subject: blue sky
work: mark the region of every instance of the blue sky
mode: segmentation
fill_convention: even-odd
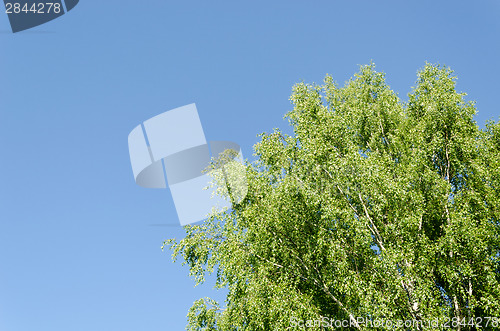
[[[378,70],[387,73],[387,82],[404,100],[416,80],[416,72],[426,61],[449,65],[458,77],[457,89],[468,93],[467,100],[477,100],[478,122],[482,128],[486,120],[499,118],[498,96],[500,69],[500,3],[495,0],[475,2],[447,1],[384,2],[364,1],[91,1],[81,0],[78,6],[60,18],[28,31],[12,34],[6,14],[0,14],[0,175],[0,331],[127,330],[181,330],[185,328],[187,310],[196,299],[205,296],[223,300],[223,294],[212,290],[212,283],[194,288],[186,267],[171,262],[170,253],[159,250],[164,239],[183,236],[169,191],[140,188],[134,182],[127,147],[127,135],[139,123],[164,111],[195,102],[208,140],[230,140],[241,144],[245,157],[251,157],[258,133],[288,127],[282,116],[292,108],[288,100],[293,84],[300,82],[321,82],[327,72],[342,84],[358,71],[358,65],[374,61]]]

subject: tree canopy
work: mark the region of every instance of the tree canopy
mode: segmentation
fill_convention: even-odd
[[[474,103],[465,101],[465,93],[456,92],[456,78],[448,67],[428,64],[420,70],[407,102],[401,100],[385,82],[385,76],[371,64],[364,66],[341,88],[328,74],[322,85],[300,83],[294,86],[291,98],[293,109],[285,115],[293,128],[293,135],[287,135],[278,130],[262,135],[255,147],[256,162],[244,164],[249,189],[244,199],[222,214],[216,212],[201,224],[186,226],[186,237],[180,240],[170,239],[163,243],[173,250],[173,258],[181,256],[198,283],[203,282],[206,272],[217,274],[216,287],[227,288],[228,293],[225,304],[204,297],[195,302],[188,314],[188,330],[284,330],[307,326],[304,321],[346,320],[350,329],[371,329],[370,320],[428,321],[437,319],[455,329],[474,329],[470,322],[482,320],[482,328],[486,327],[486,317],[500,317],[500,123],[491,121],[481,130],[473,118],[476,111]],[[319,324],[307,329],[327,329],[326,325]],[[425,329],[418,323],[407,329]]]

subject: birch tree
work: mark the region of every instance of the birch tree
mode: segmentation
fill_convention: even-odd
[[[328,329],[333,320],[349,321],[349,329],[372,329],[374,321],[438,321],[458,330],[472,330],[474,322],[486,329],[486,317],[500,317],[500,123],[490,121],[482,131],[472,117],[476,112],[474,103],[465,101],[465,94],[456,92],[456,78],[448,67],[428,64],[420,70],[407,102],[403,102],[386,84],[385,77],[371,64],[363,67],[342,88],[327,75],[322,85],[300,83],[294,86],[291,98],[293,109],[285,115],[293,129],[293,135],[283,134],[279,129],[261,135],[255,147],[256,162],[244,164],[249,191],[242,201],[223,214],[213,214],[203,224],[186,226],[186,237],[180,240],[170,239],[163,243],[172,250],[174,259],[181,256],[198,284],[203,282],[207,273],[216,273],[216,287],[228,289],[226,301],[222,304],[205,297],[196,301],[188,313],[188,330],[247,330]],[[424,329],[426,325],[417,323],[403,329]],[[496,328],[500,321],[489,319],[489,328]],[[322,321],[307,329],[306,321]],[[378,330],[393,329],[384,325]]]

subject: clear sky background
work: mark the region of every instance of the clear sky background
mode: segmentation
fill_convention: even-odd
[[[449,65],[458,77],[458,90],[468,93],[467,100],[477,100],[478,122],[483,128],[486,119],[499,119],[500,57],[500,5],[499,1],[272,1],[100,1],[82,0],[71,12],[42,26],[15,34],[11,32],[6,13],[0,15],[0,331],[86,331],[183,330],[188,309],[196,299],[205,296],[223,300],[223,294],[212,289],[213,283],[194,288],[194,281],[188,277],[188,268],[171,262],[170,252],[160,252],[163,239],[183,236],[169,191],[141,188],[135,184],[128,155],[127,136],[136,125],[164,111],[195,102],[208,140],[230,140],[241,144],[245,158],[251,158],[258,134],[289,126],[282,116],[292,108],[288,99],[293,85],[298,82],[321,82],[327,72],[342,85],[359,69],[358,65],[374,61],[378,70],[386,72],[388,84],[404,99],[416,80],[416,73],[427,61]]]

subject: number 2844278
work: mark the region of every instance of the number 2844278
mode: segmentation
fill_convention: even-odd
[[[23,4],[14,2],[12,3],[5,3],[6,11],[7,14],[11,14],[30,13],[37,14],[60,13],[62,9],[60,3],[42,2],[29,4],[25,3]]]

